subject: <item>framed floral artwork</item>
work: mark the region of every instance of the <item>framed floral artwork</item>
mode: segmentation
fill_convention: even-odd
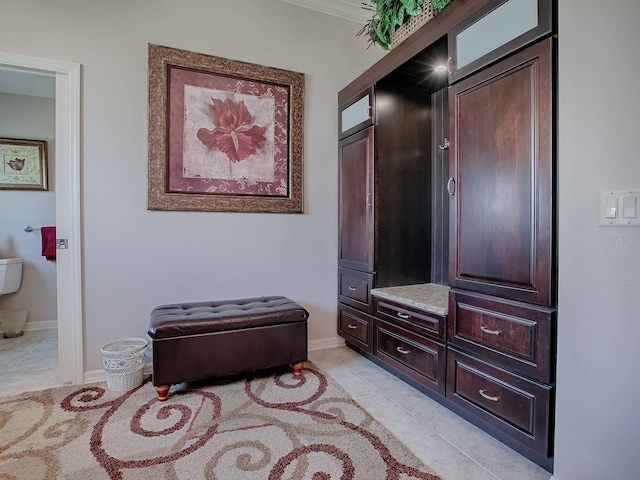
[[[265,66],[150,44],[149,53],[148,209],[156,210],[303,213],[303,128],[304,74]]]
[[[31,190],[39,190],[44,191],[48,190],[47,183],[47,142],[39,140],[0,138],[0,160],[2,164],[0,168],[0,189]]]

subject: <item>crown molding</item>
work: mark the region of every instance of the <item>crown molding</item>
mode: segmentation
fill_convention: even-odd
[[[364,24],[371,17],[371,13],[362,8],[363,0],[281,0],[285,2],[306,8],[352,21],[360,24]]]

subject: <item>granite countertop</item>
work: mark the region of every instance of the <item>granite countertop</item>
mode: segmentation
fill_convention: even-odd
[[[448,299],[449,287],[441,285],[428,283],[428,284],[407,285],[379,288],[375,288],[370,291],[371,295],[422,309],[428,312],[440,315],[447,315],[448,311]]]

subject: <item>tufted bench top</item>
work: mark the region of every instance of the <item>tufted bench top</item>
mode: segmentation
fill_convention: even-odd
[[[152,309],[148,334],[153,339],[169,338],[194,335],[272,325],[307,321],[309,315],[306,309],[284,296],[270,296],[251,298],[162,305]]]

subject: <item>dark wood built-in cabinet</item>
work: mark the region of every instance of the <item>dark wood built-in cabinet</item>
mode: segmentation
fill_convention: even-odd
[[[448,333],[448,345],[483,357],[506,368],[540,382],[551,384],[554,379],[555,316],[555,309],[531,305],[487,295],[458,290],[452,290],[450,294]]]
[[[343,304],[339,304],[339,313],[338,330],[341,336],[343,336],[348,344],[355,346],[357,349],[371,353],[373,344],[372,340],[373,330],[373,321],[372,317],[361,311]]]
[[[395,91],[393,86],[380,82],[375,87],[374,101],[375,111],[374,125],[345,137],[339,143],[339,219],[339,268],[371,273],[375,279],[375,284],[389,286],[412,282],[429,282],[430,268],[429,229],[431,213],[430,191],[431,173],[430,150],[431,117],[429,99],[417,98],[405,91]]]
[[[541,457],[546,457],[550,448],[551,431],[549,427],[552,411],[551,406],[552,390],[551,386],[531,381],[524,377],[515,375],[508,370],[484,361],[480,358],[450,349],[448,353],[447,386],[447,399],[474,416],[478,420],[492,427],[491,433],[501,433],[508,437],[508,443],[513,446],[517,441],[521,451],[525,447],[532,452],[538,452]],[[505,438],[498,434],[499,439]]]
[[[376,336],[376,357],[409,377],[441,394],[444,394],[445,348],[442,343],[437,342],[391,323],[376,318],[375,326]]]
[[[374,151],[373,128],[369,127],[341,141],[339,147],[340,185],[339,266],[365,272],[374,270],[374,210],[373,206],[374,196],[373,176],[374,172]]]
[[[553,305],[552,256],[552,87],[551,83],[552,41],[550,37],[450,87],[451,140],[450,161],[453,186],[450,216],[450,237],[454,247],[450,253],[450,286],[543,305]]]
[[[443,395],[445,391],[445,379],[446,362],[444,338],[445,334],[444,330],[446,321],[445,317],[413,306],[384,298],[374,298],[375,312],[374,322],[375,326],[375,357],[420,385]]]
[[[447,8],[339,93],[339,208],[338,331],[348,345],[545,468],[552,471],[555,388],[556,317],[555,191],[555,0],[455,0]],[[439,76],[432,71],[435,64],[447,64],[449,72]]]

